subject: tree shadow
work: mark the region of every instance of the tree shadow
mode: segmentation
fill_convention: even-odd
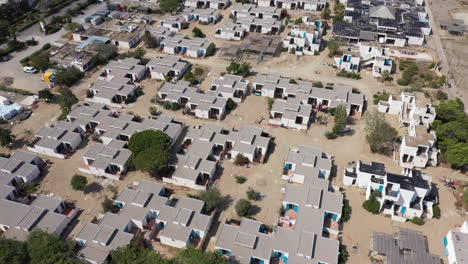
[[[96,182],[94,182],[87,185],[84,190],[84,194],[93,194],[102,192],[104,188],[103,187],[102,185]]]

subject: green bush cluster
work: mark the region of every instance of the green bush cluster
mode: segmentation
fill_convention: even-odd
[[[361,80],[361,75],[358,73],[349,72],[343,69],[335,74],[338,75],[336,76],[343,77],[353,79],[359,80],[360,78]]]

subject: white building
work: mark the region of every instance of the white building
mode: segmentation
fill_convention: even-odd
[[[192,65],[188,62],[184,61],[178,56],[166,55],[166,56],[152,59],[145,65],[152,79],[163,80],[165,81],[169,79],[176,81],[182,79],[182,77],[190,67]]]
[[[454,230],[449,230],[446,236],[444,237],[443,242],[445,248],[444,252],[448,259],[448,264],[464,264],[468,263],[468,222],[466,219],[458,231]]]
[[[239,41],[243,39],[246,34],[247,30],[241,26],[237,24],[233,23],[228,23],[226,24],[221,25],[216,29],[214,37],[215,36],[217,38],[231,40],[235,40]]]
[[[203,38],[198,38],[188,39],[185,35],[177,34],[173,36],[168,36],[161,40],[160,45],[160,49],[165,53],[173,55],[177,54],[190,57],[195,58],[205,57],[208,48],[211,43],[207,39]]]
[[[184,3],[186,7],[199,8],[205,8],[220,9],[224,9],[228,7],[231,3],[231,1],[229,0],[186,0]]]
[[[422,96],[416,94],[401,92],[400,96],[390,95],[388,101],[379,101],[378,106],[379,112],[399,115],[399,121],[402,126],[408,126],[408,135],[403,137],[399,152],[400,156],[400,166],[407,168],[420,167],[425,167],[429,165],[437,166],[437,156],[439,151],[435,147],[436,139],[436,135],[434,131],[428,132],[429,127],[435,119],[436,115],[435,108],[432,104]]]
[[[181,12],[182,17],[187,21],[200,21],[200,22],[209,24],[212,23],[214,24],[218,22],[221,17],[221,12],[217,9],[208,8],[208,9],[186,8]]]
[[[434,202],[434,198],[432,186],[432,178],[417,170],[412,169],[404,169],[403,174],[405,175],[400,175],[386,172],[384,164],[375,162],[369,164],[358,160],[355,168],[349,168],[345,169],[343,183],[348,186],[355,185],[366,191],[366,200],[370,198],[371,194],[375,191],[379,191],[381,196],[376,198],[380,205],[380,210],[383,214],[391,216],[392,220],[403,222],[414,217],[425,218],[432,218],[433,214],[432,209]]]
[[[0,96],[0,118],[4,120],[8,120],[12,118],[23,111],[23,107],[20,105],[16,103],[12,102],[6,98],[2,96]]]
[[[283,47],[287,48],[289,52],[294,51],[294,54],[299,55],[314,55],[321,50],[322,37],[323,29],[322,25],[320,21],[316,21],[317,23],[312,26],[307,26],[303,25],[299,26],[294,26],[291,31],[283,42]]]
[[[240,76],[228,74],[223,75],[217,78],[212,81],[210,90],[218,93],[218,96],[225,98],[231,98],[235,102],[240,103],[248,95],[249,91],[249,81],[244,79]]]
[[[321,11],[327,5],[327,1],[325,0],[255,0],[259,7],[272,7],[270,6],[276,7],[282,9],[290,9],[288,10],[301,9],[311,11]]]
[[[296,98],[287,98],[286,100],[280,99],[275,99],[270,114],[269,124],[275,126],[285,127],[294,129],[303,130],[307,130],[310,123],[311,123],[312,107],[307,104],[303,104],[300,99]]]
[[[350,72],[358,72],[364,67],[370,67],[374,77],[381,77],[384,72],[386,71],[390,74],[394,72],[394,61],[388,55],[388,49],[369,45],[360,44],[356,46],[350,46],[352,51],[347,51],[341,56],[334,58],[334,64],[339,70],[343,70]]]
[[[181,15],[169,15],[162,17],[159,23],[160,28],[161,27],[167,28],[173,32],[177,32],[187,27],[188,25],[188,21]]]

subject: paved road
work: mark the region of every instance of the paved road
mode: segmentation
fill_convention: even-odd
[[[441,73],[448,77],[449,87],[444,89],[448,94],[450,98],[461,98],[465,105],[465,112],[468,112],[468,93],[458,89],[456,82],[452,77],[450,66],[442,43],[439,32],[440,28],[436,25],[434,16],[432,12],[431,7],[432,1],[428,1],[427,9],[429,17],[429,22],[432,29],[432,38],[440,60],[441,64]]]

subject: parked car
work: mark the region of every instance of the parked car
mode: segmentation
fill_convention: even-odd
[[[32,112],[30,111],[26,111],[28,112],[24,112],[22,116],[20,118],[21,121],[28,119],[32,114]]]
[[[23,71],[26,73],[31,73],[33,74],[38,72],[38,70],[33,67],[28,66],[24,66],[26,67],[23,67]]]
[[[12,56],[10,55],[7,55],[0,57],[0,59],[1,62],[6,62],[12,59]]]

